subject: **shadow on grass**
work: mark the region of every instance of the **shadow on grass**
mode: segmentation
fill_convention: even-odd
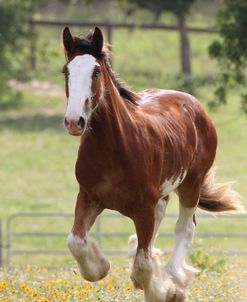
[[[62,122],[63,122],[63,116],[61,115],[51,115],[43,114],[39,113],[41,114],[28,115],[24,115],[17,117],[8,117],[4,118],[4,117],[0,118],[0,131],[7,130],[13,130],[17,132],[38,132],[43,131],[50,130],[58,132],[63,132],[64,130]]]

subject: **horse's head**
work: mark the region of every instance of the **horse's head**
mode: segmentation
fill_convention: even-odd
[[[80,135],[84,133],[91,115],[94,110],[97,106],[97,101],[101,98],[102,92],[100,77],[101,79],[101,68],[99,62],[99,60],[103,58],[105,54],[102,50],[103,46],[103,36],[101,30],[96,27],[93,34],[89,34],[84,40],[77,37],[72,36],[68,27],[63,30],[63,43],[67,60],[67,62],[63,68],[63,72],[65,75],[66,88],[67,104],[67,108],[64,119],[64,125],[65,127],[71,135]]]

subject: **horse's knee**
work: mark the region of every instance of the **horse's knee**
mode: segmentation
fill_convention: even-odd
[[[88,281],[94,282],[104,278],[107,275],[110,268],[110,264],[106,257],[100,250],[96,243],[85,238],[81,239],[80,237],[74,235],[71,232],[68,236],[67,243],[70,250],[72,254],[77,261],[80,269],[81,275]]]
[[[76,236],[72,233],[70,233],[67,238],[67,244],[72,254],[75,258],[83,256],[83,255],[86,251],[87,247],[87,243],[86,238],[81,239],[80,237]]]

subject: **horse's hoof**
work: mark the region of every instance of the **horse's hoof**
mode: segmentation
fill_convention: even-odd
[[[104,257],[103,257],[98,261],[100,262],[93,264],[94,263],[89,264],[91,265],[91,268],[90,269],[86,269],[82,267],[80,267],[80,271],[82,276],[86,281],[92,282],[96,282],[106,277],[110,269],[110,262]]]

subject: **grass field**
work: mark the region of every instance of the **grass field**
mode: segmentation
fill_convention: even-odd
[[[134,290],[129,278],[130,272],[130,267],[127,261],[119,263],[118,259],[113,259],[112,267],[109,275],[103,280],[93,284],[83,281],[79,275],[77,268],[63,269],[49,270],[46,268],[37,267],[28,265],[24,267],[14,269],[11,274],[0,272],[0,301],[16,302],[17,301],[57,302],[64,301],[84,302],[89,301],[93,302],[98,301],[108,302],[137,301],[142,301],[143,293],[141,290]],[[198,275],[192,283],[188,292],[188,301],[193,302],[240,302],[247,301],[247,268],[245,260],[242,264],[242,266],[236,265],[236,261],[233,257],[228,263],[223,266],[219,266],[216,271],[210,268],[208,268]]]
[[[0,112],[0,157],[1,161],[0,178],[0,218],[5,224],[8,216],[18,212],[72,212],[78,188],[74,175],[74,165],[78,149],[79,139],[70,136],[63,130],[62,121],[66,103],[65,98],[44,95],[39,96],[25,89],[10,107]],[[14,259],[14,264],[25,264],[25,269],[17,269],[11,274],[0,272],[0,301],[124,301],[141,301],[142,292],[134,292],[128,277],[129,273],[127,263],[121,260],[119,265],[115,260],[112,273],[107,279],[95,285],[84,284],[73,269],[50,271],[39,267],[35,268],[32,264],[37,264],[42,267],[48,264],[72,265],[72,258],[42,257],[21,256]],[[135,91],[148,87],[156,87],[182,89],[183,84],[178,76],[179,71],[178,56],[178,36],[174,33],[151,32],[147,31],[143,32],[137,30],[132,32],[118,31],[114,32],[114,67]],[[210,113],[218,131],[219,143],[216,165],[218,166],[218,180],[223,181],[236,180],[235,188],[242,195],[244,204],[247,205],[247,176],[246,171],[247,151],[247,118],[239,109],[239,100],[238,91],[233,89],[230,94],[229,105]],[[247,284],[246,259],[233,258],[229,260],[221,272],[206,271],[197,278],[189,293],[189,301],[237,302],[247,301],[246,292]],[[209,60],[206,53],[208,44],[214,37],[192,35],[192,45],[195,94],[207,109],[207,102],[213,99],[214,83],[207,80],[215,73],[215,64]],[[57,54],[50,59],[39,57],[38,72],[32,72],[37,77],[63,86],[63,78],[60,72],[64,59],[57,38],[60,34],[57,32],[53,39],[49,39],[50,51]],[[72,223],[72,219],[62,220],[35,220],[29,221],[20,219],[14,223],[15,230],[40,230],[44,231],[50,229],[68,232]],[[247,221],[237,219],[233,220],[219,220],[215,219],[214,223],[205,220],[198,223],[198,232],[205,231],[246,232]],[[65,248],[65,239],[17,239],[12,245],[19,248]],[[242,240],[196,239],[195,247],[216,248],[223,251],[232,248],[246,249],[246,242]],[[119,239],[105,239],[103,244],[106,249],[111,245],[126,250],[127,238]],[[114,220],[114,229],[133,232],[133,226],[126,220]],[[161,240],[157,243],[164,250],[172,247],[172,240]],[[172,231],[174,223],[168,220],[162,226],[162,231]],[[103,226],[106,231],[112,229],[112,221],[107,221],[104,217]],[[177,212],[177,204],[174,197],[168,211]],[[197,85],[197,79],[206,79],[204,85]],[[43,41],[54,32],[44,34]]]

